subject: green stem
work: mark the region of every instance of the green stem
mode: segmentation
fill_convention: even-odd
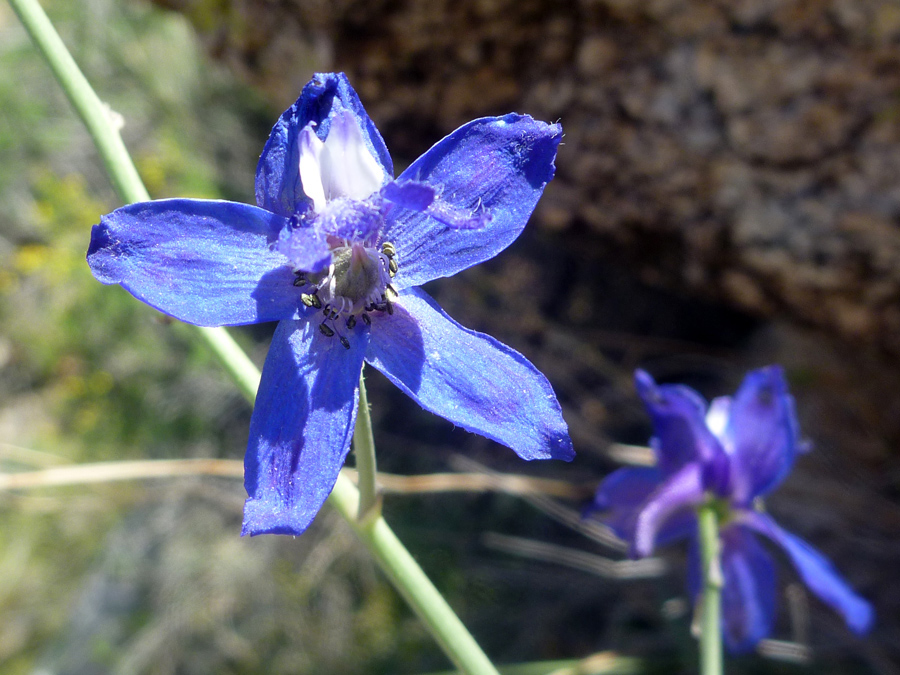
[[[345,475],[341,473],[330,496],[329,500],[353,528],[397,589],[428,628],[443,650],[461,672],[471,675],[499,675],[497,670],[406,548],[401,543],[382,517],[360,520],[356,518],[359,511],[359,492]]]
[[[146,201],[149,197],[113,120],[113,113],[98,97],[80,70],[37,0],[9,0],[12,6],[32,39],[44,56],[58,81],[89,131],[116,190],[125,203]]]
[[[90,133],[114,187],[124,203],[129,203],[148,200],[149,196],[114,121],[112,111],[99,98],[79,68],[37,0],[9,0],[30,36],[45,58],[68,98]],[[245,396],[252,401],[255,397],[259,379],[258,369],[223,328],[196,328],[201,338],[221,360]]]
[[[700,669],[701,675],[721,675],[723,671],[721,614],[721,591],[723,583],[720,559],[720,544],[717,515],[714,505],[710,503],[701,507],[698,514],[699,526],[699,536],[703,582],[700,616]]]
[[[447,655],[460,670],[471,675],[497,675],[497,671],[455,614],[381,516],[359,519],[361,500],[359,491],[346,476],[340,474],[329,500],[354,529],[398,590],[424,622]],[[12,6],[52,69],[57,79],[91,134],[116,190],[125,203],[147,200],[148,194],[115,125],[109,110],[99,99],[74,61],[37,0],[9,0]],[[253,403],[260,378],[258,369],[224,329],[193,327],[196,335],[213,350],[244,395]],[[371,495],[374,495],[374,445],[371,441],[371,427],[364,387],[361,379],[361,424],[367,426],[368,442],[372,455],[371,472]]]
[[[373,509],[377,503],[376,466],[376,458],[370,411],[368,403],[363,369],[360,373],[359,382],[359,395],[358,410],[353,438],[353,446],[358,474],[359,503],[357,519],[361,521],[374,513]]]

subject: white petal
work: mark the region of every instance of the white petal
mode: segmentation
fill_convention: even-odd
[[[726,436],[726,429],[730,414],[731,404],[731,397],[724,396],[713,399],[710,405],[705,418],[706,425],[722,444],[724,449],[730,454],[731,445]]]
[[[322,155],[325,144],[317,137],[311,125],[307,125],[299,134],[299,173],[304,193],[312,200],[316,212],[320,213],[326,208],[326,192],[323,186],[322,167]]]
[[[359,125],[351,112],[345,110],[338,113],[333,117],[328,135],[325,141],[320,163],[321,179],[326,199],[331,200],[341,197],[345,197],[356,200],[363,200],[382,187],[386,173],[366,146]]]

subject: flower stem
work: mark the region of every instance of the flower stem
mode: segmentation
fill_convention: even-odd
[[[377,501],[376,466],[376,458],[370,411],[368,403],[363,369],[360,373],[358,410],[353,438],[353,447],[358,475],[359,501],[357,519],[361,521],[366,517],[374,514]]]
[[[497,671],[455,614],[381,516],[357,520],[361,502],[359,492],[346,475],[340,474],[329,501],[352,526],[400,593],[424,622],[447,655],[459,669],[470,675],[497,675]],[[9,0],[34,42],[48,62],[61,86],[91,134],[115,188],[125,203],[148,200],[148,194],[114,123],[113,115],[97,96],[71,56],[37,0]],[[259,371],[226,331],[220,328],[197,328],[196,333],[215,353],[244,395],[253,402],[259,382]],[[364,414],[368,420],[368,405]],[[374,475],[374,462],[370,470]]]
[[[34,42],[44,56],[58,81],[87,128],[101,156],[102,160],[118,194],[127,203],[147,200],[149,197],[113,120],[113,113],[98,97],[80,70],[37,0],[10,0],[11,5]]]
[[[699,523],[699,538],[703,581],[700,626],[700,675],[721,675],[723,671],[721,614],[721,591],[723,583],[720,559],[720,544],[717,515],[714,504],[706,504],[699,509],[698,517]]]
[[[57,80],[90,133],[115,189],[124,203],[129,203],[148,200],[149,196],[115,124],[112,111],[100,99],[84,76],[37,0],[9,0],[33,41],[47,61]],[[259,371],[225,329],[195,327],[201,338],[220,359],[245,396],[252,402],[255,397],[259,381]]]
[[[430,631],[445,653],[461,672],[471,675],[499,675],[497,670],[409,552],[398,539],[382,517],[357,519],[360,508],[359,493],[346,475],[341,473],[329,498],[330,503],[339,511],[366,545],[390,580]]]

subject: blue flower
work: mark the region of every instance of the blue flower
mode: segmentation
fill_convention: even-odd
[[[588,511],[606,511],[605,519],[618,536],[630,542],[633,557],[650,556],[655,545],[692,537],[689,553],[689,585],[692,598],[700,591],[700,565],[697,541],[696,508],[712,499],[720,515],[723,620],[722,624],[726,645],[735,653],[749,650],[772,632],[776,602],[774,562],[757,540],[758,533],[782,547],[806,584],[815,594],[841,614],[852,631],[862,634],[870,628],[874,617],[871,605],[853,592],[826,558],[800,538],[784,530],[763,510],[761,498],[775,488],[788,474],[798,453],[806,449],[799,439],[793,399],[789,394],[781,367],[772,366],[749,372],[735,396],[714,399],[709,406],[697,392],[683,385],[657,385],[647,372],[636,371],[636,388],[651,416],[656,434],[652,442],[658,464],[651,468],[622,468],[604,479]]]
[[[114,211],[93,228],[87,259],[94,276],[105,284],[119,284],[139,299],[180,320],[207,327],[279,321],[262,373],[245,460],[246,503],[243,534],[303,533],[329,494],[348,452],[356,416],[359,374],[365,360],[421,405],[459,426],[509,446],[523,459],[571,459],[574,453],[560,407],[546,378],[522,355],[486,335],[465,329],[447,316],[419,286],[433,279],[449,276],[498,254],[520,234],[552,173],[562,129],[516,114],[474,120],[436,144],[396,179],[385,144],[344,74],[318,74],[307,84],[297,102],[279,117],[263,150],[256,173],[257,207],[224,201],[173,199],[133,204]]]

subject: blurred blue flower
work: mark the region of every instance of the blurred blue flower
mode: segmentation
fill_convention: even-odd
[[[318,74],[307,84],[297,102],[281,115],[264,147],[256,173],[257,207],[224,201],[170,199],[129,205],[103,217],[94,230],[87,258],[94,276],[105,284],[119,284],[141,300],[178,319],[202,326],[235,325],[280,320],[262,373],[245,461],[246,501],[243,532],[300,534],[308,527],[331,490],[347,454],[355,422],[360,369],[365,360],[425,408],[466,429],[509,446],[524,459],[571,459],[574,453],[557,399],[545,377],[523,356],[486,335],[467,330],[448,317],[418,285],[450,275],[497,255],[520,234],[552,173],[562,128],[515,114],[471,121],[436,144],[396,179],[385,144],[344,74]]]
[[[783,548],[808,587],[820,598],[841,614],[852,631],[863,634],[872,626],[873,612],[871,605],[853,592],[826,558],[801,539],[783,529],[763,510],[761,498],[773,489],[788,475],[797,454],[806,448],[800,441],[793,403],[780,367],[772,366],[749,372],[734,398],[716,398],[709,406],[695,390],[681,385],[657,385],[648,373],[638,370],[635,376],[637,390],[652,418],[656,435],[651,442],[657,459],[656,467],[618,469],[603,481],[588,512],[605,511],[605,519],[618,536],[630,543],[633,557],[649,556],[655,546],[687,537],[693,538],[689,553],[689,584],[691,596],[697,598],[701,585],[696,508],[712,500],[720,515],[723,622],[724,642],[734,653],[750,650],[773,630],[776,601],[775,569],[772,559],[755,537],[759,533]]]

